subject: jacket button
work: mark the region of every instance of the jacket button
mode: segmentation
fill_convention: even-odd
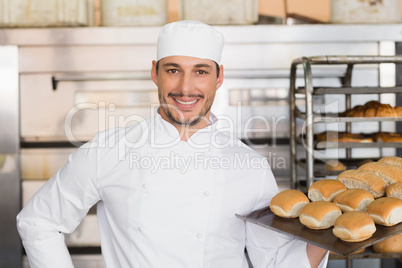
[[[148,185],[146,184],[144,184],[142,185],[144,189],[147,189],[148,187]]]
[[[145,230],[146,229],[142,226],[141,226],[137,229],[141,232],[144,232]]]
[[[196,237],[199,239],[200,239],[204,236],[200,233],[197,233]]]
[[[204,194],[204,196],[210,196],[210,192],[208,191],[206,191],[202,194]]]

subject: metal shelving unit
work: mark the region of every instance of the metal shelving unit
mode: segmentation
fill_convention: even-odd
[[[346,109],[351,109],[351,94],[371,94],[394,93],[402,93],[402,87],[351,87],[352,72],[355,65],[362,64],[372,64],[391,63],[398,64],[402,63],[402,56],[318,56],[316,57],[304,57],[296,59],[292,62],[290,78],[290,129],[291,183],[290,188],[295,189],[300,187],[298,179],[297,170],[298,163],[297,156],[297,144],[304,144],[306,148],[306,159],[305,163],[306,175],[306,185],[307,189],[314,181],[314,151],[319,149],[332,148],[346,148],[346,158],[351,158],[351,148],[369,148],[402,147],[402,143],[389,142],[353,143],[345,143],[323,142],[315,144],[314,137],[313,125],[317,123],[346,123],[346,132],[351,132],[351,124],[354,122],[367,122],[402,121],[402,117],[342,117],[337,114],[318,114],[314,112],[313,95],[336,94],[345,94],[345,99]],[[331,87],[327,87],[313,88],[313,82],[312,65],[347,65],[344,78],[344,86],[339,88]],[[296,118],[304,120],[306,126],[305,139],[299,137],[296,128]],[[304,88],[296,88],[296,77],[297,69],[300,64],[303,70],[304,84]],[[302,94],[305,102],[305,112],[300,111],[296,106],[296,94]]]
[[[402,148],[402,143],[390,142],[378,142],[362,143],[352,142],[348,143],[344,142],[315,142],[315,138],[313,125],[317,123],[346,123],[346,132],[351,132],[351,124],[355,122],[380,122],[389,121],[393,122],[402,121],[402,117],[373,117],[369,118],[359,117],[342,117],[337,114],[318,114],[314,113],[314,95],[335,94],[345,94],[345,102],[346,109],[351,109],[351,94],[371,94],[394,93],[402,93],[402,87],[352,87],[351,84],[353,67],[358,64],[370,64],[393,63],[398,64],[402,63],[402,56],[320,56],[316,57],[304,57],[296,59],[292,63],[291,67],[290,86],[290,129],[291,183],[290,188],[296,189],[305,187],[304,191],[307,191],[310,186],[314,181],[316,175],[320,173],[321,176],[337,174],[325,174],[325,170],[319,170],[315,165],[317,161],[314,156],[314,151],[330,148],[346,148],[346,160],[352,160],[351,153],[351,148],[383,148],[387,147],[398,148]],[[344,86],[339,88],[329,87],[313,88],[313,82],[312,65],[339,65],[343,64],[347,66],[344,79]],[[347,267],[352,267],[352,259],[367,258],[402,258],[402,253],[388,254],[375,253],[370,249],[366,249],[364,253],[341,256],[333,255],[330,259],[345,259],[347,262]],[[297,69],[300,64],[302,68],[304,76],[304,88],[296,88],[296,77]],[[305,138],[299,136],[296,127],[296,119],[304,120],[306,124]],[[296,106],[296,94],[303,95],[305,103],[305,112],[300,111]],[[306,148],[306,159],[297,159],[297,145],[304,144]],[[305,185],[298,180],[297,168],[298,166],[303,168],[306,172],[306,178]]]

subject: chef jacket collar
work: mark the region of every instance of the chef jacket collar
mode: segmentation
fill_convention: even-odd
[[[162,118],[158,111],[155,116],[151,122],[155,127],[153,128],[155,132],[153,140],[155,145],[160,146],[167,146],[172,145],[172,146],[181,142],[179,132],[174,125],[167,121]],[[217,130],[216,126],[217,118],[212,112],[209,119],[209,124],[207,127],[200,129],[193,134],[187,141],[191,145],[197,146],[201,144],[205,146],[207,141],[209,145],[209,142],[213,133]]]

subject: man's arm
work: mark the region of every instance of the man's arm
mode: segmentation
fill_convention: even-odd
[[[327,251],[292,237],[257,225],[252,223],[246,222],[246,247],[251,261],[254,266],[259,268],[276,267],[281,267],[285,268],[292,267],[326,267],[328,259],[328,255]],[[278,191],[277,185],[271,170],[267,169],[262,183],[260,196],[253,210],[268,206],[272,198]]]
[[[91,207],[100,199],[95,185],[97,156],[96,155],[96,148],[88,148],[84,145],[69,157],[68,163],[62,168],[33,196],[17,217],[17,227],[29,260],[31,267],[38,267],[42,268],[51,267],[69,268],[73,267],[70,256],[64,241],[64,233],[71,233],[78,225]]]
[[[314,267],[326,267],[328,256],[327,251],[313,245],[308,244],[305,242],[277,232],[273,230],[262,227],[252,223],[246,222],[246,228],[247,238],[246,243],[247,251],[251,262],[254,266],[259,268],[278,267],[288,268],[289,267],[302,267],[307,268]]]
[[[310,264],[312,268],[319,267],[323,260],[326,256],[328,252],[327,250],[311,244],[307,244],[307,253]]]

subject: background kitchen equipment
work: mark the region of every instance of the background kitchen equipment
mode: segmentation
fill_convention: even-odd
[[[331,23],[401,23],[400,6],[400,0],[331,0],[331,17],[330,19]]]
[[[167,7],[168,1],[164,0],[138,0],[134,1],[128,0],[102,0],[102,26],[112,26],[157,25],[162,25],[168,22],[168,11]]]
[[[182,20],[199,20],[209,24],[220,25],[247,24],[255,24],[258,20],[258,0],[236,0],[224,1],[224,4],[220,5],[214,0],[205,0],[201,1],[195,0],[179,0],[179,18]]]
[[[87,26],[94,25],[95,21],[96,0],[29,0],[0,0],[0,27],[38,27],[71,26]]]

